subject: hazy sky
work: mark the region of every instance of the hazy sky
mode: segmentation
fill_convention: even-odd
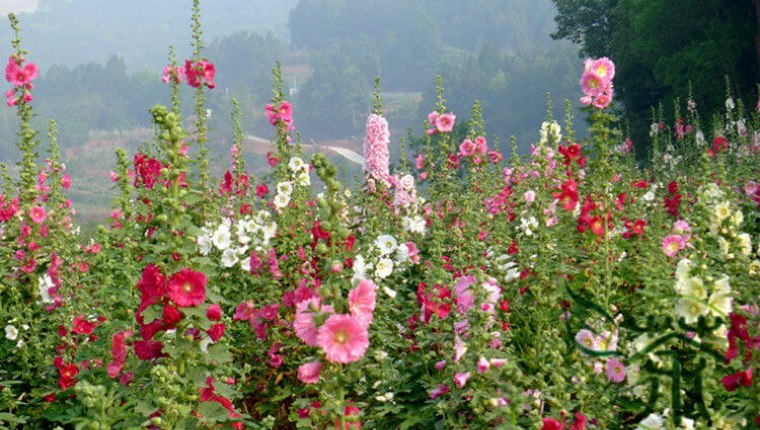
[[[4,15],[10,12],[27,12],[32,11],[37,7],[38,0],[0,0],[0,12]]]

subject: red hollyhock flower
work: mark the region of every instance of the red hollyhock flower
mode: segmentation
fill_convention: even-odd
[[[87,335],[91,334],[98,324],[96,323],[87,321],[84,316],[80,315],[73,320],[73,324],[72,331],[73,333],[82,334],[87,334]]]
[[[220,320],[221,316],[221,308],[219,304],[211,304],[207,309],[206,313],[207,317],[210,321],[216,321]]]
[[[74,364],[70,364],[62,367],[59,370],[60,377],[58,383],[61,388],[61,390],[65,390],[77,384],[78,380],[74,377],[78,374],[78,367]]]
[[[189,268],[185,268],[171,277],[168,282],[167,287],[168,297],[179,307],[189,307],[196,306],[205,301],[207,279],[204,273],[193,271]]]
[[[134,344],[134,349],[135,353],[139,359],[144,361],[159,358],[165,356],[162,352],[163,344],[158,341],[136,341]]]
[[[224,334],[225,330],[225,326],[223,323],[219,323],[211,326],[207,331],[207,333],[212,340],[213,342],[217,342]]]
[[[562,430],[564,429],[564,425],[557,420],[556,419],[547,417],[548,418],[544,418],[543,423],[542,430]]]
[[[150,263],[149,265],[144,268],[141,279],[137,282],[137,287],[141,294],[141,305],[146,307],[155,303],[166,293],[166,285],[165,276],[161,273],[160,269]]]
[[[721,381],[727,391],[731,392],[735,390],[740,386],[748,387],[752,386],[752,368],[748,367],[746,370],[737,372],[737,373],[723,377]]]
[[[127,355],[127,351],[125,342],[126,338],[131,337],[132,333],[129,329],[115,334],[113,335],[112,341],[111,352],[113,359],[107,366],[107,373],[112,378],[116,378],[122,370]]]
[[[178,323],[182,320],[183,316],[180,311],[176,308],[170,305],[166,305],[163,312],[162,319],[164,329],[174,329]]]

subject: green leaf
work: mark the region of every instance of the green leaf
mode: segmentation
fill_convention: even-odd
[[[222,364],[227,363],[232,361],[232,354],[227,350],[226,346],[219,344],[215,344],[208,347],[208,355],[210,360],[212,360],[218,364]]]

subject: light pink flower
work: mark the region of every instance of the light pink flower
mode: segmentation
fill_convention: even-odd
[[[318,329],[314,322],[313,315],[316,309],[323,313],[333,313],[333,307],[326,305],[321,305],[321,299],[316,297],[298,303],[296,306],[296,315],[293,324],[297,337],[310,346],[317,346]]]
[[[459,146],[459,151],[458,155],[461,157],[466,157],[475,154],[476,150],[476,144],[469,139],[465,139]]]
[[[319,329],[317,337],[317,344],[325,353],[328,360],[334,363],[340,363],[345,364],[357,361],[363,357],[369,346],[369,342],[367,328],[352,316],[341,314],[332,314]]]
[[[470,377],[471,373],[470,372],[466,372],[464,373],[456,373],[454,377],[454,381],[455,385],[459,388],[463,388],[467,381]]]
[[[447,363],[445,360],[441,360],[441,361],[436,362],[435,366],[434,366],[437,371],[441,371],[442,370],[446,367]]]
[[[481,356],[477,364],[477,370],[478,374],[482,374],[486,372],[490,367],[490,363],[486,358]]]
[[[679,220],[674,223],[673,230],[673,232],[676,234],[682,235],[686,233],[690,233],[691,229],[689,225],[686,221],[682,220]]]
[[[504,366],[507,362],[507,359],[492,358],[490,361],[491,366],[498,368],[500,368]]]
[[[438,132],[443,133],[447,133],[452,131],[454,126],[456,116],[452,113],[446,113],[438,116],[435,120],[435,126]]]
[[[592,61],[589,66],[589,70],[595,74],[601,79],[605,82],[609,82],[613,80],[615,75],[615,65],[608,57],[603,57]]]
[[[390,142],[389,137],[390,135],[387,120],[381,116],[374,114],[370,114],[367,120],[366,127],[366,133],[364,141],[364,148],[365,170],[369,176],[382,181],[387,184],[389,177],[389,160],[390,154],[388,146]]]
[[[593,98],[597,97],[602,92],[604,87],[604,83],[601,78],[591,71],[583,72],[580,83],[582,90],[586,96]]]
[[[348,301],[349,299],[349,308],[351,315],[365,327],[370,325],[373,318],[373,314],[376,304],[376,297],[377,285],[369,279],[362,279],[357,286],[349,292]]]
[[[322,369],[322,365],[321,361],[315,361],[313,362],[306,363],[298,367],[298,379],[305,384],[315,384],[319,382],[320,374]]]
[[[453,359],[454,362],[459,362],[462,357],[467,350],[466,346],[459,336],[455,336],[455,342],[454,347],[455,351]]]
[[[626,373],[626,369],[624,365],[613,358],[611,358],[607,361],[606,370],[606,376],[611,382],[620,383],[625,379]]]
[[[527,203],[531,203],[535,201],[536,196],[535,191],[531,190],[525,191],[524,198]]]
[[[423,169],[424,167],[425,158],[423,154],[420,154],[416,157],[415,162],[415,167],[419,170]]]

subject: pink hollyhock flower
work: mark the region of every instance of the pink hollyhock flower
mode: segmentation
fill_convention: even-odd
[[[455,362],[459,362],[467,350],[467,347],[458,335],[456,335],[455,338],[454,348],[455,350],[453,360]]]
[[[454,126],[456,116],[452,113],[446,113],[440,115],[436,117],[435,122],[435,126],[437,131],[441,133],[447,133],[452,131]]]
[[[599,346],[599,341],[590,330],[586,329],[582,329],[576,334],[575,338],[576,342],[584,348],[590,350],[597,350]]]
[[[302,383],[307,384],[315,384],[319,382],[320,375],[322,368],[322,363],[319,361],[312,362],[306,363],[298,367],[298,378]]]
[[[429,397],[433,400],[434,400],[450,391],[449,387],[443,384],[439,384],[438,386],[429,391]]]
[[[349,292],[348,301],[349,299],[349,308],[351,315],[365,327],[370,325],[373,318],[373,314],[376,304],[376,297],[377,285],[370,280],[366,279],[362,279],[357,286]]]
[[[535,191],[531,190],[525,191],[524,198],[527,203],[531,203],[535,201],[536,196]]]
[[[415,160],[415,167],[419,170],[423,169],[424,167],[425,158],[423,154],[418,154]]]
[[[62,177],[61,181],[61,185],[63,189],[69,189],[71,185],[71,176],[68,174],[64,174]]]
[[[482,374],[486,372],[490,367],[490,362],[484,357],[480,357],[480,358],[477,364],[477,370],[478,374]]]
[[[609,358],[607,362],[606,369],[606,376],[611,382],[620,383],[625,379],[626,369],[624,365],[613,358]]]
[[[38,74],[38,67],[33,63],[29,63],[22,67],[25,60],[22,58],[19,62],[14,54],[9,59],[6,68],[6,80],[16,87],[22,87],[30,84],[30,82],[36,78]]]
[[[437,362],[436,363],[434,366],[437,371],[440,371],[444,369],[445,368],[447,364],[446,360],[441,360]]]
[[[116,378],[122,369],[127,355],[127,351],[125,342],[127,338],[132,336],[133,333],[129,330],[118,332],[113,335],[112,340],[111,352],[113,360],[107,365],[107,372],[110,378]]]
[[[605,83],[601,78],[591,71],[583,72],[580,83],[582,90],[586,96],[591,97],[592,99],[600,95],[603,90]]]
[[[604,82],[609,82],[613,80],[615,75],[615,66],[613,62],[606,57],[602,57],[591,62],[589,66],[589,70],[593,72],[597,76]]]
[[[296,315],[293,324],[297,337],[310,346],[318,346],[318,329],[315,324],[313,315],[317,310],[322,313],[333,314],[333,308],[328,305],[320,305],[322,299],[316,297],[300,302],[296,306]]]
[[[39,224],[45,221],[46,217],[46,212],[43,206],[32,206],[29,213],[31,219],[34,223]]]
[[[454,377],[454,381],[455,385],[459,388],[463,388],[467,381],[470,377],[471,373],[470,372],[466,372],[464,373],[456,373]]]
[[[612,87],[610,83],[610,86],[607,88],[600,94],[595,98],[592,104],[597,108],[601,110],[607,107],[611,103],[612,99]]]
[[[494,367],[499,368],[503,367],[507,362],[507,359],[503,359],[493,358],[491,359],[490,360],[490,365]]]
[[[367,328],[350,315],[336,314],[332,314],[319,329],[317,337],[317,344],[325,353],[328,360],[334,363],[340,363],[345,364],[357,361],[363,357],[369,345]]]
[[[684,241],[682,236],[673,234],[667,236],[662,239],[662,249],[666,256],[671,257],[675,256],[685,245]]]
[[[456,284],[455,289],[457,312],[461,313],[465,313],[473,307],[475,298],[469,287],[477,282],[475,276],[465,276],[460,279],[460,281]]]
[[[207,279],[204,273],[193,271],[189,268],[185,268],[171,277],[167,284],[167,293],[170,299],[179,307],[191,307],[196,306],[205,301]]]
[[[364,141],[364,148],[365,170],[369,176],[382,181],[387,184],[389,179],[389,160],[390,154],[389,150],[390,136],[387,120],[381,116],[374,114],[370,114],[367,120],[366,127],[366,133]]]
[[[466,157],[475,154],[476,150],[476,144],[469,139],[465,139],[459,146],[459,151],[458,155],[461,157]]]
[[[689,225],[686,221],[683,220],[679,220],[674,223],[673,230],[674,233],[680,235],[686,234],[691,232],[691,229]]]

